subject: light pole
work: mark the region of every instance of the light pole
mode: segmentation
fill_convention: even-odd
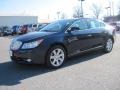
[[[107,12],[107,16],[109,16],[109,9],[112,8],[108,6],[108,7],[105,8]],[[111,11],[110,12],[111,14]]]
[[[86,0],[79,0],[77,1],[81,1],[81,17],[84,17],[83,6],[82,2]]]

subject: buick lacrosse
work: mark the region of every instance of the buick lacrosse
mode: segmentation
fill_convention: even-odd
[[[58,68],[63,65],[65,61],[67,58],[68,57],[81,53],[89,51],[94,50],[102,49],[104,52],[108,53],[112,51],[113,46],[115,39],[115,31],[113,27],[99,20],[95,19],[86,18],[83,18],[79,19],[73,19],[59,20],[51,23],[46,26],[38,32],[34,32],[23,35],[13,39],[10,46],[10,54],[11,60],[17,63],[37,64],[45,64],[50,67],[53,68]]]

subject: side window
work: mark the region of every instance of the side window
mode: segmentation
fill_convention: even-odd
[[[86,21],[84,20],[79,20],[75,22],[70,26],[70,28],[74,27],[78,27],[81,31],[82,30],[88,29],[88,26]]]
[[[105,23],[101,22],[100,23],[100,27],[105,27],[106,26]]]
[[[96,28],[96,25],[94,21],[92,19],[89,24],[90,24],[90,28]]]
[[[90,20],[89,23],[89,27],[92,28],[99,28],[100,27],[100,23],[99,22],[94,20]]]
[[[95,22],[96,26],[96,28],[99,28],[100,26],[100,22],[96,20]]]

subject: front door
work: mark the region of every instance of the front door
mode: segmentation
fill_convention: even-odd
[[[68,52],[72,54],[76,54],[81,52],[82,51],[90,48],[91,44],[92,35],[91,34],[89,28],[88,30],[88,25],[86,20],[84,19],[80,19],[82,20],[78,20],[72,24],[69,28],[69,29],[73,27],[78,27],[79,29],[80,30],[76,30],[69,32],[68,31],[65,35],[65,39],[67,42],[67,47],[69,51]]]

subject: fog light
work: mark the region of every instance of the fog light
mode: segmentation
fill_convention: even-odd
[[[32,62],[32,60],[30,59],[25,60],[28,62]]]

